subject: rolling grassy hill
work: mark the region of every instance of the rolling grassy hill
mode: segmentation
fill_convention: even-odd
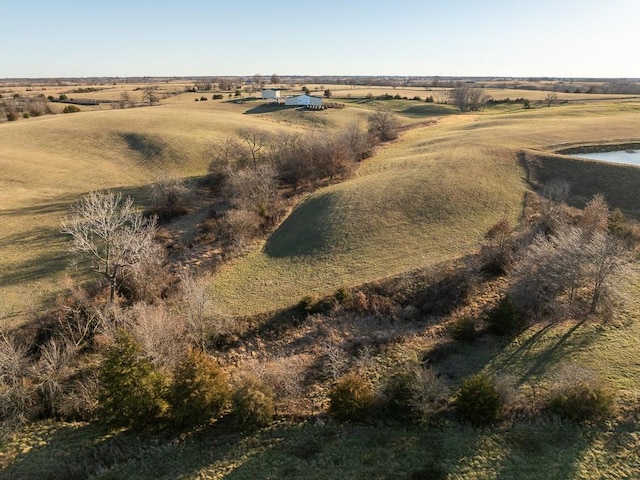
[[[0,212],[3,230],[0,239],[0,296],[12,308],[29,297],[35,303],[57,289],[67,261],[58,225],[70,203],[93,188],[116,188],[145,200],[144,187],[162,173],[185,176],[205,173],[207,143],[248,124],[268,129],[333,127],[360,117],[374,105],[392,106],[408,127],[400,139],[381,148],[374,157],[363,162],[355,179],[317,191],[303,200],[260,248],[228,265],[212,279],[218,310],[231,314],[259,312],[289,305],[309,293],[325,294],[342,285],[354,285],[461,256],[477,248],[487,228],[504,216],[517,220],[522,214],[524,194],[537,183],[559,176],[574,183],[573,202],[579,204],[600,190],[611,204],[637,216],[637,201],[627,192],[635,187],[635,170],[540,153],[570,144],[636,141],[640,118],[640,102],[574,104],[528,110],[506,105],[475,114],[442,116],[436,125],[424,125],[438,107],[399,102],[367,102],[312,116],[293,110],[271,113],[255,110],[255,104],[196,103],[187,95],[175,97],[158,107],[133,110],[88,112],[0,125]],[[33,423],[0,445],[1,478],[51,477],[82,478],[91,475],[101,478],[430,478],[432,465],[440,466],[453,478],[476,479],[521,478],[637,478],[640,473],[637,401],[640,396],[638,357],[638,281],[629,278],[630,302],[617,323],[575,322],[535,325],[511,341],[487,336],[475,343],[458,345],[437,366],[456,387],[467,375],[480,371],[510,375],[520,389],[547,380],[563,362],[586,366],[607,379],[617,392],[621,411],[603,425],[578,425],[547,419],[477,429],[446,421],[438,428],[300,423],[281,423],[252,433],[228,431],[216,424],[178,437],[143,439],[120,432],[107,433],[95,424]],[[424,323],[411,339],[427,350],[443,338],[441,326]],[[261,339],[261,349],[280,356],[279,345]],[[365,328],[370,316],[359,323]]]
[[[520,149],[544,150],[566,143],[596,143],[612,139],[630,141],[640,128],[640,103],[630,102],[617,104],[584,104],[528,110],[517,108],[489,110],[480,114],[446,116],[437,125],[423,126],[413,116],[406,119],[415,125],[397,141],[382,148],[375,157],[364,162],[356,179],[318,191],[301,203],[261,249],[239,260],[214,277],[214,289],[220,311],[226,313],[250,313],[282,307],[309,293],[326,293],[342,285],[352,285],[459,256],[476,248],[489,227],[503,217],[517,220],[521,214],[524,195],[528,188],[527,173],[517,159]],[[574,170],[557,173],[577,185],[590,181],[588,171],[580,168],[585,162],[573,159]],[[613,206],[617,206],[618,199],[615,185],[610,183],[608,191],[603,192]],[[602,170],[611,169],[611,179],[617,175],[618,167],[600,166]],[[589,197],[598,191],[592,181]],[[590,188],[586,187],[579,191],[583,198]],[[398,109],[406,108],[406,104],[396,103]]]
[[[0,125],[0,215],[2,222],[0,237],[0,307],[10,312],[23,310],[27,307],[35,308],[52,293],[60,288],[59,284],[68,264],[65,251],[65,238],[59,233],[60,221],[68,212],[69,205],[91,190],[100,189],[115,189],[131,195],[143,205],[147,196],[144,186],[166,176],[191,177],[205,174],[208,166],[207,150],[213,142],[226,138],[241,126],[255,125],[265,129],[274,128],[279,124],[254,115],[243,115],[247,107],[219,102],[195,102],[186,97],[173,97],[166,105],[122,110],[89,111],[73,114],[38,117]]]

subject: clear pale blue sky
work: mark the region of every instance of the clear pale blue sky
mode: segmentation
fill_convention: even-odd
[[[263,74],[338,75],[511,76],[608,77],[640,77],[640,0],[398,0],[386,2],[371,0],[281,1],[155,0],[57,0],[0,0],[0,78],[21,77],[241,75]]]

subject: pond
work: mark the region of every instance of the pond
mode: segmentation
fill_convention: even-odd
[[[571,154],[567,156],[588,159],[612,163],[632,164],[630,165],[640,166],[640,150],[619,150],[621,151],[599,152]]]

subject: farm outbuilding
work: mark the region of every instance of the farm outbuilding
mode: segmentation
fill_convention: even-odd
[[[285,105],[310,106],[318,106],[318,107],[323,105],[323,98],[311,96],[304,94],[295,96],[285,98]]]
[[[266,90],[262,90],[262,99],[265,100],[279,101],[281,97],[281,93],[280,90],[274,89],[264,89]]]

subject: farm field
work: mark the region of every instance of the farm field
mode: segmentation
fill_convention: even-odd
[[[492,107],[479,114],[458,115],[452,106],[397,100],[340,99],[348,108],[318,112],[290,110],[252,112],[260,101],[237,103],[225,101],[194,102],[196,94],[184,93],[164,99],[159,106],[135,109],[87,111],[74,115],[43,116],[0,125],[0,194],[4,229],[0,249],[4,274],[0,283],[5,311],[16,312],[35,307],[56,292],[68,270],[63,237],[57,231],[70,203],[93,189],[113,189],[132,194],[142,206],[145,202],[145,186],[164,176],[192,177],[206,174],[209,145],[232,135],[238,128],[252,126],[271,131],[333,128],[354,120],[363,120],[372,109],[387,108],[397,112],[408,130],[397,141],[380,149],[375,157],[363,163],[356,179],[318,191],[300,205],[262,248],[229,266],[212,280],[220,313],[247,313],[281,307],[307,293],[323,293],[342,285],[350,285],[460,255],[475,248],[486,229],[502,216],[518,219],[526,186],[523,170],[515,159],[520,148],[544,149],[561,145],[633,139],[639,124],[639,103],[633,99],[572,104],[524,110],[518,105]],[[184,89],[185,84],[167,84],[161,88]],[[336,102],[343,92],[334,85]],[[126,85],[132,92],[142,85]]]
[[[231,413],[177,434],[163,430],[147,437],[85,421],[35,420],[0,438],[0,478],[308,478],[589,479],[640,478],[640,374],[638,340],[640,333],[640,274],[635,266],[628,271],[621,294],[625,307],[609,321],[587,315],[537,321],[508,337],[491,333],[486,321],[504,293],[506,278],[487,275],[467,290],[456,274],[480,248],[489,229],[503,219],[516,226],[524,222],[533,192],[548,181],[562,179],[570,183],[569,207],[583,208],[597,192],[629,218],[640,220],[640,168],[570,158],[553,152],[581,145],[623,145],[640,142],[640,100],[634,96],[559,94],[557,104],[528,108],[512,103],[492,105],[479,112],[461,113],[452,106],[409,99],[429,92],[406,88],[324,86],[343,107],[318,111],[270,107],[250,98],[198,101],[200,93],[182,92],[188,83],[170,83],[161,88],[180,92],[159,100],[157,105],[137,108],[82,107],[79,113],[25,118],[0,124],[0,316],[17,325],[37,316],[71,283],[89,281],[88,275],[74,268],[60,224],[72,204],[94,189],[108,189],[132,196],[140,208],[151,206],[150,185],[166,177],[197,180],[207,175],[212,146],[249,127],[274,134],[336,132],[355,121],[364,126],[371,112],[388,109],[401,121],[399,138],[379,145],[349,179],[300,194],[288,213],[267,237],[252,244],[214,270],[199,271],[213,300],[205,314],[230,321],[238,330],[209,349],[231,376],[252,373],[291,393],[282,396],[267,428],[237,430]],[[378,389],[391,371],[411,363],[434,370],[447,389],[440,413],[417,427],[385,418],[341,423],[328,415],[329,390],[346,368],[340,361],[369,376]],[[565,368],[599,377],[615,392],[615,407],[604,420],[576,423],[549,413],[540,399]],[[458,419],[455,392],[475,373],[501,379],[512,403],[499,420],[481,428]],[[498,88],[487,90],[495,98],[544,100],[546,92]],[[452,333],[458,320],[475,320],[473,341],[458,340]],[[145,85],[135,84],[81,95],[118,96]],[[82,367],[95,368],[98,355],[90,346]],[[410,97],[406,100],[374,98],[386,93]],[[159,305],[136,305],[135,314]],[[298,373],[297,386],[282,385]]]
[[[520,149],[547,150],[569,143],[623,142],[633,139],[640,124],[640,103],[631,101],[612,104],[607,103],[524,110],[520,109],[488,110],[480,114],[445,116],[436,125],[420,126],[415,116],[406,120],[417,124],[396,143],[386,146],[373,158],[362,164],[357,178],[315,193],[303,202],[266,243],[263,249],[237,261],[213,279],[220,312],[252,313],[261,309],[279,308],[308,293],[324,293],[343,285],[351,285],[464,254],[476,248],[487,229],[503,216],[516,221],[522,213],[522,203],[526,189],[525,172],[516,160]],[[399,113],[420,109],[422,105],[408,106],[397,103]],[[606,199],[616,207],[615,191],[611,191]]]

